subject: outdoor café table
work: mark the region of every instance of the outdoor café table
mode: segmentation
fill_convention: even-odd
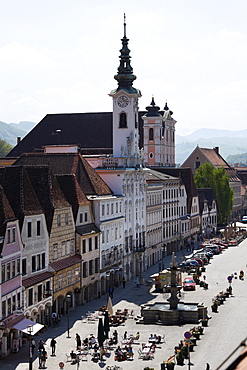
[[[148,347],[144,347],[142,350],[143,355],[144,354],[148,354],[150,352],[150,348]]]

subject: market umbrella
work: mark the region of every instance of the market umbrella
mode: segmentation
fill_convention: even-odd
[[[109,321],[108,311],[105,311],[104,318],[104,327],[105,335],[105,339],[109,339],[109,338],[108,334],[110,330]]]
[[[103,343],[105,339],[105,334],[103,322],[102,318],[99,318],[98,327],[98,341],[99,347],[103,347]]]
[[[108,297],[108,299],[107,310],[110,315],[113,315],[113,309],[111,297]]]

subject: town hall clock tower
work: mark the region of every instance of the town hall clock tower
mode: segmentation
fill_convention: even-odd
[[[126,30],[125,15],[124,18],[124,36],[122,39],[122,47],[120,51],[120,64],[118,68],[118,72],[114,77],[118,83],[118,87],[109,94],[113,99],[113,157],[134,158],[138,159],[139,155],[139,150],[138,143],[139,139],[138,124],[138,98],[141,97],[141,92],[132,86],[133,82],[136,78],[130,63],[130,51],[128,48],[128,42],[129,40],[126,36]]]

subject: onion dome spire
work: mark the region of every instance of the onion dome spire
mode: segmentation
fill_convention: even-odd
[[[170,115],[174,114],[173,113],[169,108],[167,104],[167,101],[165,104],[164,111],[169,111]]]
[[[118,86],[117,91],[121,90],[122,89],[130,93],[136,93],[139,91],[132,87],[133,82],[136,78],[137,77],[133,74],[133,70],[130,63],[130,51],[128,47],[128,43],[129,39],[126,36],[126,18],[124,13],[124,35],[122,39],[121,38],[122,43],[122,47],[120,51],[120,64],[118,68],[118,72],[114,77],[118,82]]]
[[[160,107],[156,105],[154,101],[154,97],[152,97],[152,100],[149,106],[146,107],[146,110],[149,112],[145,115],[148,117],[160,116],[159,109],[160,111]]]

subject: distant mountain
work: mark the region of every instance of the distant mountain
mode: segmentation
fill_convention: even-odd
[[[29,121],[21,121],[18,123],[12,123],[8,124],[18,129],[20,129],[26,132],[26,134],[33,129],[34,126],[36,126],[36,123]]]
[[[18,128],[16,128],[10,125],[0,121],[0,139],[3,140],[4,140],[10,144],[10,145],[15,146],[17,142],[17,137],[24,137],[26,134],[26,132]]]
[[[177,135],[177,142],[184,142],[185,139],[187,142],[191,141],[195,141],[200,139],[221,138],[226,137],[230,138],[234,137],[239,138],[243,138],[243,137],[247,138],[247,129],[243,130],[236,131],[228,130],[212,129],[202,128],[188,135],[184,136]]]

